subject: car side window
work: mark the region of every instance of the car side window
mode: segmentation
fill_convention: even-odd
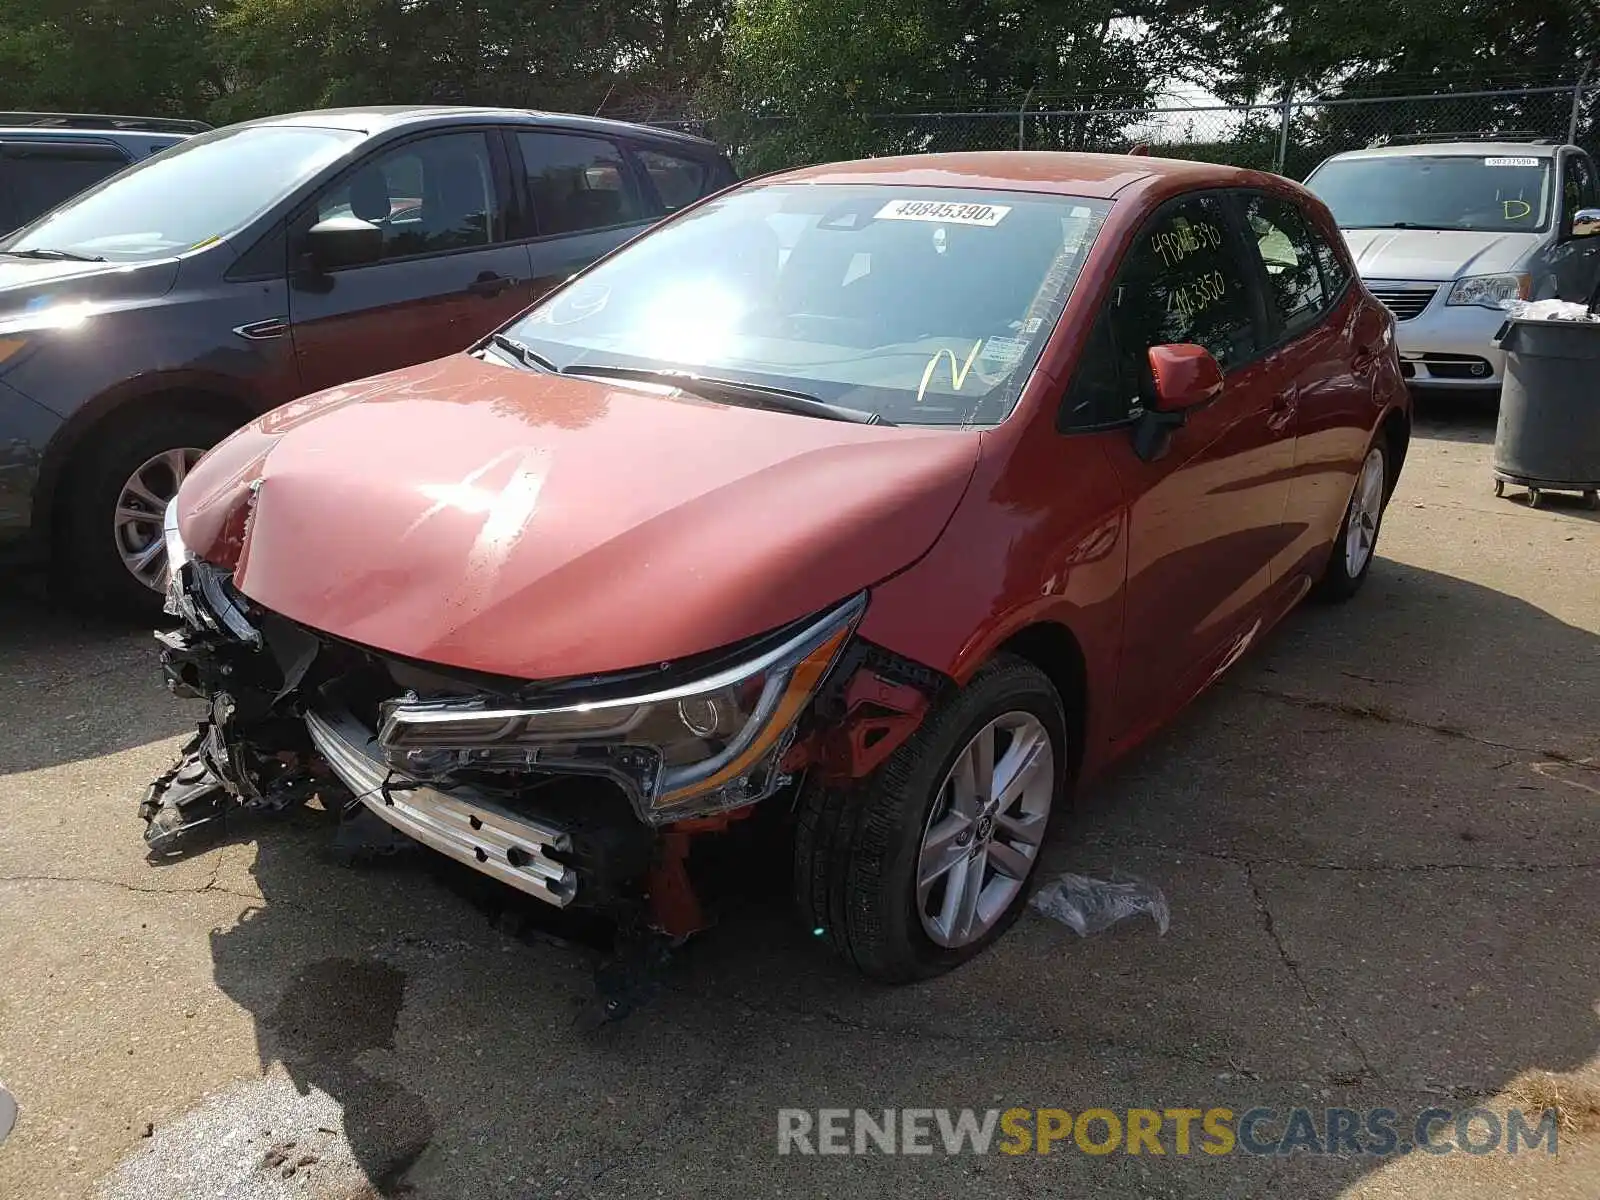
[[[1249,284],[1223,199],[1214,195],[1194,195],[1167,205],[1135,236],[1090,335],[1068,391],[1060,425],[1069,429],[1091,428],[1127,420],[1150,396],[1148,348],[1162,344],[1196,343],[1210,351],[1224,371],[1251,359],[1260,351]]]
[[[635,158],[652,183],[665,211],[671,213],[693,202],[715,189],[713,163],[672,154],[656,149],[639,148],[634,151]]]
[[[0,235],[16,229],[128,165],[128,159],[121,151],[109,145],[33,142],[18,142],[0,147]]]
[[[1580,154],[1572,154],[1567,158],[1563,194],[1563,225],[1569,228],[1578,210],[1597,206],[1596,181],[1590,160]]]
[[[645,220],[647,215],[629,174],[620,147],[605,139],[573,134],[519,131],[517,137],[540,235],[577,233]]]
[[[1313,326],[1326,310],[1328,300],[1310,226],[1298,206],[1280,198],[1258,193],[1244,197],[1244,213],[1247,227],[1265,270],[1269,310],[1277,314],[1286,336],[1293,337]]]
[[[1351,277],[1350,271],[1344,259],[1330,242],[1326,240],[1316,228],[1312,227],[1311,232],[1318,261],[1322,268],[1323,282],[1330,304],[1337,300],[1344,291]]]
[[[441,134],[412,141],[375,157],[317,201],[316,220],[349,215],[379,226],[384,238],[382,260],[488,245],[504,239],[504,218],[496,194],[487,139],[482,132]]]

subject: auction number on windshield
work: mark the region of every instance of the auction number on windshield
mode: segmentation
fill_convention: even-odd
[[[921,221],[989,227],[997,226],[1011,210],[1010,206],[978,203],[962,203],[904,199],[888,201],[876,214],[876,219]]]

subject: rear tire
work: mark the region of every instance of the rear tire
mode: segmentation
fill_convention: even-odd
[[[56,593],[63,602],[92,613],[128,619],[160,620],[163,593],[137,578],[125,559],[133,539],[161,538],[161,512],[153,512],[153,524],[119,522],[119,506],[136,471],[171,451],[207,451],[235,429],[236,423],[220,413],[174,408],[116,418],[94,433],[64,479],[54,543],[53,570]],[[144,475],[154,501],[140,501],[142,509],[159,509],[165,490],[159,466]],[[159,583],[164,562],[164,548],[155,553],[148,570],[154,568]]]
[[[1364,583],[1376,556],[1376,545],[1394,480],[1385,441],[1381,438],[1369,449],[1351,495],[1324,573],[1313,590],[1313,597],[1327,603],[1342,603],[1354,596]],[[1375,481],[1380,490],[1375,497],[1371,490]],[[1352,535],[1353,523],[1357,523],[1356,534]]]
[[[1047,812],[1032,828],[1042,844],[1050,814],[1065,807],[1069,755],[1063,704],[1045,673],[1024,659],[1002,654],[980,670],[965,688],[934,708],[916,732],[870,777],[849,788],[809,787],[800,799],[795,840],[795,890],[800,915],[841,955],[869,977],[885,983],[905,983],[942,974],[982,952],[1008,929],[1025,906],[1040,856],[1037,844],[1013,896],[984,922],[982,932],[958,945],[939,945],[930,936],[919,907],[917,877],[936,804],[948,803],[947,778],[975,737],[997,721],[1015,720],[1047,734],[1050,756]],[[1016,877],[1008,873],[1002,891]]]

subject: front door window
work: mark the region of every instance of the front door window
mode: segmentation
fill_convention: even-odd
[[[490,245],[504,239],[503,220],[495,193],[487,140],[482,132],[438,135],[407,143],[375,158],[318,201],[316,220],[349,215],[376,225],[384,232],[384,260]]]

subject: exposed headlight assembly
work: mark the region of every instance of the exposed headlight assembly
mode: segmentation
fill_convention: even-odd
[[[766,798],[782,783],[777,765],[792,739],[796,723],[848,641],[866,606],[863,592],[748,661],[704,679],[656,693],[554,707],[495,707],[484,701],[392,701],[384,705],[378,741],[388,761],[403,774],[427,777],[458,769],[525,769],[604,774],[622,784],[641,819],[654,825],[733,808]]]
[[[163,523],[167,565],[164,612],[181,619],[196,629],[225,632],[253,646],[260,646],[260,634],[250,623],[226,585],[227,571],[201,560],[191,552],[184,542],[178,527],[177,502],[175,497],[166,507]]]
[[[1502,308],[1508,301],[1528,298],[1531,293],[1531,277],[1525,274],[1493,274],[1466,277],[1456,280],[1448,293],[1446,304],[1452,306],[1480,306],[1495,309]]]
[[[202,624],[185,585],[184,571],[193,557],[184,542],[178,527],[177,502],[175,498],[168,502],[164,513],[163,528],[167,566],[164,611],[197,626]]]

